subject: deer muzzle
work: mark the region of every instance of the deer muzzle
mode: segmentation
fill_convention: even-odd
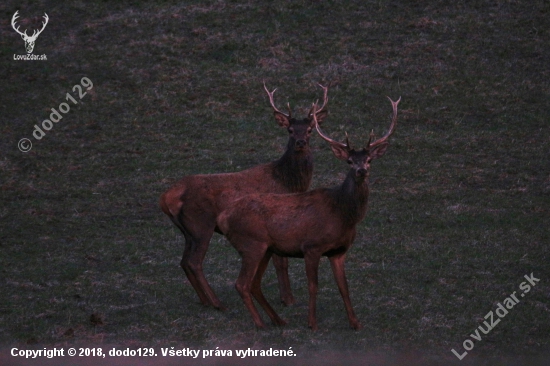
[[[308,144],[307,143],[305,140],[301,139],[296,141],[295,146],[300,149],[306,148],[304,147]]]
[[[356,170],[356,176],[361,177],[366,177],[368,174],[368,170],[364,168],[360,168]]]

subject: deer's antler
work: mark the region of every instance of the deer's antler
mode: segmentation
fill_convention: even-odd
[[[264,80],[264,88],[268,95],[270,100],[270,103],[275,112],[280,113],[286,116],[290,119],[291,117],[291,111],[289,103],[287,105],[289,113],[287,114],[286,114],[282,112],[275,106],[273,96],[274,92],[278,89],[276,88],[271,92],[270,93],[266,86]]]
[[[393,111],[393,115],[391,124],[389,129],[385,136],[371,143],[370,142],[374,135],[372,131],[369,140],[369,144],[367,144],[367,147],[370,148],[377,146],[387,141],[387,140],[394,131],[396,126],[397,118],[397,107],[401,99],[401,97],[395,102],[390,98],[388,96],[388,98],[392,104]]]
[[[43,24],[42,29],[38,30],[34,30],[32,36],[28,36],[27,31],[26,29],[24,33],[19,30],[19,26],[16,26],[16,21],[18,17],[19,19],[18,11],[16,11],[12,18],[11,24],[14,30],[23,37],[30,40],[35,39],[40,35],[45,28],[48,23],[49,19],[48,15],[46,14],[42,17],[46,20],[41,23]]]
[[[317,121],[317,105],[315,102],[312,107],[312,117],[315,123],[316,130],[323,139],[331,144],[340,146],[341,147],[346,149],[351,150],[351,146],[350,148],[349,143],[346,133],[346,144],[336,141],[332,139],[327,136],[320,130],[319,125]]]
[[[41,29],[38,31],[35,30],[33,33],[33,37],[32,35],[31,38],[37,38],[42,32],[45,28],[48,23],[49,19],[48,15],[45,13],[46,14],[42,17],[46,20],[41,23],[43,24],[42,29]],[[36,32],[36,36],[35,34]]]
[[[328,101],[328,87],[323,86],[320,84],[318,84],[323,90],[324,91],[323,104],[321,107],[322,108],[317,109],[317,113],[321,112],[325,108]],[[313,108],[309,110],[308,116],[310,119],[312,116]]]
[[[24,36],[29,37],[26,35],[26,31],[25,29],[25,33],[23,33],[20,31],[18,25],[16,28],[16,20],[19,16],[18,15],[18,11],[16,11],[12,18],[11,24],[13,29],[19,34],[22,36]]]

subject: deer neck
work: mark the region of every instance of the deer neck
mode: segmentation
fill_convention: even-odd
[[[333,198],[335,207],[340,211],[345,223],[354,226],[363,219],[366,213],[369,193],[368,184],[368,178],[358,179],[353,168],[348,173],[342,185],[333,190]]]
[[[273,175],[274,179],[279,182],[289,190],[289,192],[305,192],[309,187],[312,178],[313,164],[313,160],[310,148],[308,145],[302,150],[296,150],[294,146],[294,141],[290,140],[287,149],[282,157],[273,163],[274,164]]]

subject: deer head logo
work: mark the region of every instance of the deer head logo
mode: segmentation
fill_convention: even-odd
[[[38,31],[34,29],[32,36],[27,36],[27,29],[23,32],[19,31],[19,26],[16,27],[16,20],[19,16],[18,15],[18,10],[13,16],[11,23],[14,30],[19,34],[20,34],[25,43],[25,47],[28,54],[32,53],[34,48],[35,42],[38,37],[42,32],[45,28],[47,24],[49,19],[46,13],[43,17],[45,20],[43,23],[42,29]]]

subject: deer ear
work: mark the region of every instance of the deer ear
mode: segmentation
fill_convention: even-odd
[[[346,161],[349,159],[349,149],[346,147],[339,144],[330,144],[331,149],[333,153],[336,157],[337,158],[341,160]]]
[[[318,124],[321,125],[326,117],[327,117],[328,113],[326,110],[321,111],[317,112],[316,116]],[[314,127],[315,124],[312,116],[311,119],[310,125]]]
[[[277,111],[275,111],[274,114],[276,120],[279,125],[279,126],[288,128],[290,125],[289,117],[284,114]]]
[[[384,155],[389,145],[388,141],[377,146],[371,151],[370,150],[370,155],[371,159],[376,159]]]

